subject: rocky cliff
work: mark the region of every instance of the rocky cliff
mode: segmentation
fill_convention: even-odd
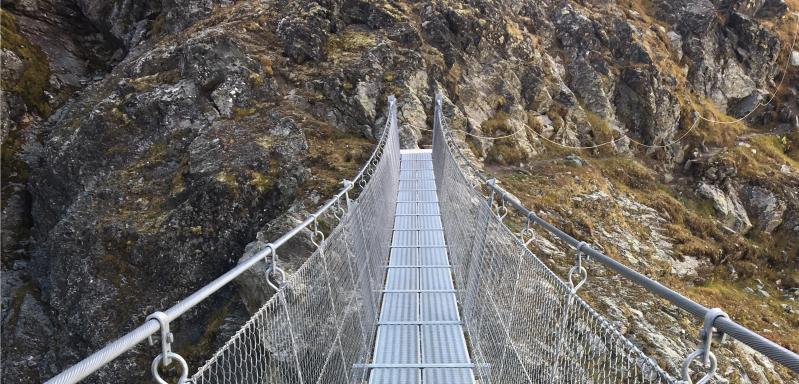
[[[3,259],[2,378],[17,382],[42,381],[141,323],[147,314],[172,304],[236,264],[250,241],[271,239],[336,189],[365,159],[382,124],[386,95],[397,94],[403,146],[428,145],[433,91],[444,90],[450,124],[478,163],[531,206],[579,237],[706,304],[726,308],[734,318],[794,350],[799,350],[799,292],[799,124],[796,101],[799,67],[790,61],[799,5],[795,0],[566,1],[382,1],[336,0],[281,2],[198,0],[99,1],[85,0],[15,0],[2,4]],[[687,316],[598,269],[585,296],[672,373],[692,343],[696,325]],[[195,368],[248,317],[245,305],[231,287],[173,325],[178,350]],[[788,373],[735,343],[722,358],[723,376],[734,382],[790,382]],[[152,348],[142,346],[89,380],[138,382],[147,377]],[[536,249],[557,270],[565,270],[571,257],[543,234]],[[287,262],[299,266],[304,254],[300,243]]]

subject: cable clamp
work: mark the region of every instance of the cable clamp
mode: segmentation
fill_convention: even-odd
[[[170,354],[172,353],[171,344],[174,338],[172,333],[170,331],[168,316],[164,312],[158,311],[147,316],[145,321],[155,320],[159,323],[160,331],[160,337],[163,359],[163,365],[167,366],[171,364]],[[148,336],[148,341],[150,345],[155,345],[155,341],[153,340],[152,335]]]

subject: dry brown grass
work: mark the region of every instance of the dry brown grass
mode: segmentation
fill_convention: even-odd
[[[775,342],[795,352],[799,352],[799,332],[791,332],[790,330],[799,329],[799,317],[787,315],[780,305],[787,302],[773,297],[781,294],[767,287],[766,291],[771,291],[772,298],[761,298],[744,292],[742,288],[756,285],[751,281],[740,281],[736,283],[720,280],[715,280],[710,283],[702,286],[686,287],[684,289],[692,299],[708,307],[721,307],[736,321]]]
[[[312,176],[301,188],[306,191],[311,190],[317,191],[324,196],[329,196],[341,189],[341,179],[353,177],[371,154],[374,144],[369,140],[359,135],[334,129],[328,123],[307,119],[302,124],[308,144],[308,166],[314,171]]]
[[[540,156],[532,159],[532,168],[522,172],[512,172],[505,168],[491,170],[495,174],[499,174],[501,185],[516,195],[524,205],[536,212],[548,212],[547,219],[568,233],[589,241],[599,241],[594,232],[601,227],[608,229],[608,222],[618,226],[642,239],[647,237],[649,229],[623,215],[618,206],[605,203],[576,202],[572,197],[591,193],[596,188],[608,192],[608,180],[620,193],[629,193],[638,201],[654,208],[670,220],[665,229],[674,242],[675,255],[688,255],[709,261],[711,265],[704,279],[697,282],[684,280],[667,272],[670,266],[653,262],[647,270],[655,274],[662,283],[709,307],[722,307],[735,319],[772,340],[793,350],[799,349],[799,334],[790,330],[799,329],[799,317],[785,316],[780,304],[789,303],[779,299],[780,292],[771,285],[767,289],[773,297],[768,299],[745,293],[742,288],[754,286],[753,277],[766,277],[766,281],[775,281],[779,276],[766,274],[751,261],[765,259],[762,249],[737,236],[721,231],[711,217],[712,209],[706,201],[679,196],[670,188],[660,183],[654,172],[636,159],[614,157],[589,159],[590,165],[578,168],[568,166],[558,161]],[[726,266],[713,267],[721,262],[720,257],[722,253],[729,255],[727,262],[733,264],[741,277],[735,282],[730,281]],[[627,258],[616,245],[602,242],[605,253],[626,264]]]
[[[793,147],[794,139],[787,136],[767,135],[752,136],[747,141],[752,147],[737,146],[721,155],[721,160],[732,163],[737,169],[739,176],[747,180],[752,180],[767,184],[778,184],[788,177],[779,171],[784,164],[794,169],[799,169],[799,163],[796,159],[797,152]]]

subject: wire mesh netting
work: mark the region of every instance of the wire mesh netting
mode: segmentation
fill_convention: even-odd
[[[356,201],[350,201],[347,214],[304,264],[286,280],[285,287],[273,296],[191,379],[194,383],[342,383],[359,382],[366,379],[366,370],[358,367],[367,364],[372,348],[384,271],[389,251],[399,177],[399,142],[396,124],[396,110],[392,102],[383,137],[376,151],[382,155],[366,168],[366,175],[370,177]]]
[[[435,116],[433,160],[441,214],[463,321],[477,381],[488,383],[668,383],[674,380],[594,311],[536,257],[493,211],[486,198],[474,188],[462,170],[467,165],[453,155],[439,107]],[[380,306],[380,291],[384,283],[384,268],[388,260],[400,172],[399,148],[395,113],[392,109],[386,126],[387,132],[377,151],[383,155],[366,170],[370,179],[339,224],[299,270],[287,279],[285,287],[261,308],[192,378],[193,383],[361,383],[366,381]]]
[[[488,199],[475,189],[462,170],[471,167],[460,152],[456,159],[452,151],[460,151],[452,142],[439,104],[437,105],[433,133],[433,160],[442,217],[459,300],[477,377],[482,383],[671,383],[673,379],[591,308],[524,245],[493,211]]]

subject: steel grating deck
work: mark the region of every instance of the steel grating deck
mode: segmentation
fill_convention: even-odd
[[[390,254],[369,380],[369,384],[447,384],[474,383],[474,376],[459,315],[440,215],[430,150],[402,150],[401,155],[400,181]]]

